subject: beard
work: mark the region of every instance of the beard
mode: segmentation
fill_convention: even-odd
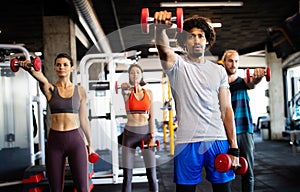
[[[202,56],[204,56],[205,43],[204,45],[196,44],[194,46],[190,48],[190,50],[188,49],[189,54],[194,58],[198,58]],[[199,51],[199,49],[200,45],[201,47]],[[197,47],[198,47],[198,49],[194,48]]]
[[[202,53],[200,52],[191,52],[190,54],[193,58],[197,58],[202,56]]]
[[[228,75],[232,75],[236,73],[236,70],[234,69],[231,70],[226,68],[226,71]]]

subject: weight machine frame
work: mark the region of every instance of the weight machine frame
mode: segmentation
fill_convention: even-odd
[[[97,171],[93,176],[92,180],[94,184],[118,184],[123,182],[122,172],[119,168],[119,155],[117,135],[117,130],[116,115],[113,106],[113,99],[112,94],[115,93],[115,82],[116,82],[115,78],[116,64],[115,60],[123,60],[124,62],[128,62],[128,58],[132,58],[139,54],[135,51],[127,51],[129,52],[115,53],[105,53],[89,54],[84,56],[81,60],[79,64],[79,72],[77,77],[81,81],[76,83],[81,85],[86,88],[88,94],[90,90],[89,83],[89,72],[88,70],[92,64],[102,64],[104,63],[108,65],[109,75],[110,79],[109,80],[109,88],[111,95],[109,103],[110,114],[108,118],[110,119],[111,141],[112,163],[112,173],[97,174]],[[148,181],[143,168],[135,168],[133,171],[133,175],[132,182],[135,183],[147,182]],[[136,62],[131,60],[132,64]]]
[[[37,93],[36,95],[32,95],[30,85],[32,85],[32,82],[36,81],[34,78],[29,75],[28,92],[30,98],[28,102],[28,110],[26,113],[26,118],[28,119],[27,124],[29,128],[29,139],[30,161],[30,165],[28,166],[34,166],[36,162],[35,161],[39,159],[41,160],[40,164],[44,165],[45,163],[45,142],[43,111],[43,109],[41,103],[41,91],[39,87],[38,82],[36,82],[37,86]],[[38,116],[39,138],[38,142],[39,146],[39,150],[35,153],[34,147],[34,143],[33,130],[34,130],[33,123],[33,117],[31,105],[35,102],[37,103],[38,111]],[[4,44],[0,44],[0,49],[9,50],[17,50],[22,52],[27,60],[30,60],[30,54],[27,49],[23,47],[18,45]],[[12,181],[14,182],[9,182],[1,183],[0,186],[1,187],[18,184],[22,183],[22,181]],[[4,60],[5,61],[0,63],[0,67],[5,67],[10,68],[10,62],[8,62]]]

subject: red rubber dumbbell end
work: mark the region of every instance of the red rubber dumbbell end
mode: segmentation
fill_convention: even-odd
[[[239,160],[240,166],[236,171],[235,169],[235,174],[240,175],[242,175],[246,173],[248,169],[248,165],[247,160],[243,157],[239,157]]]
[[[91,153],[88,158],[90,163],[94,163],[98,161],[99,157],[100,156],[96,153]]]
[[[225,172],[231,169],[232,163],[229,155],[227,154],[220,154],[216,156],[214,164],[215,164],[215,168],[220,172]]]
[[[39,57],[35,57],[32,64],[33,64],[33,67],[35,71],[40,71],[41,69],[42,63],[40,58]]]
[[[271,76],[271,72],[270,67],[267,67],[266,70],[266,81],[268,81],[269,83]]]
[[[19,66],[14,65],[17,63],[18,63],[18,59],[14,58],[12,59],[11,59],[10,63],[10,67],[13,72],[17,72],[19,70]]]
[[[145,148],[145,141],[143,139],[141,142],[141,150],[143,151]]]
[[[141,15],[141,28],[143,33],[149,33],[149,26],[148,22],[149,14],[149,9],[147,8],[142,8]]]
[[[118,81],[116,81],[115,84],[115,91],[117,95],[118,93]]]
[[[158,152],[160,149],[160,141],[158,140],[156,140],[156,145]]]
[[[182,33],[181,32],[183,31],[183,9],[181,8],[176,8],[176,23],[178,32]]]
[[[134,93],[137,93],[137,82],[138,81],[134,80],[134,84],[133,89],[134,87]]]
[[[246,70],[246,75],[247,83],[251,82],[250,81],[250,69],[248,67]]]

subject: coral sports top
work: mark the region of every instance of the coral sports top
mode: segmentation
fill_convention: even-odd
[[[128,99],[125,104],[126,112],[129,113],[149,113],[151,102],[149,96],[146,91],[147,90],[143,89],[144,97],[140,100],[136,99],[135,95],[134,94],[132,90],[131,92]]]

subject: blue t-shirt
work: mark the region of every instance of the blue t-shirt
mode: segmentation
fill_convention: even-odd
[[[248,95],[247,88],[245,81],[240,77],[239,77],[233,82],[229,83],[230,86],[231,96],[232,107],[234,112],[236,128],[236,132],[237,134],[246,133],[253,133],[253,128],[252,117],[249,104],[250,99]]]

